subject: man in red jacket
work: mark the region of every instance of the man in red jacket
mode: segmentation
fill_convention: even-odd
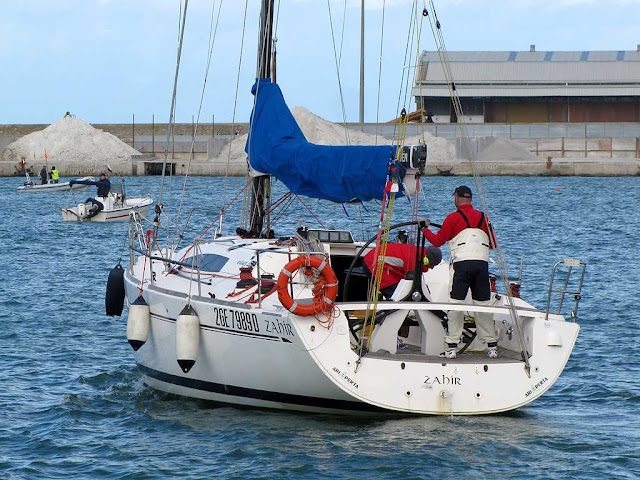
[[[491,297],[488,269],[489,250],[496,245],[495,236],[483,213],[472,207],[472,192],[468,186],[460,186],[455,189],[453,196],[457,210],[446,217],[439,232],[435,234],[428,230],[429,220],[424,218],[419,224],[427,240],[433,245],[438,247],[448,242],[454,272],[450,296],[451,302],[463,304],[470,289],[473,301],[477,305],[489,305]],[[497,358],[497,338],[492,314],[476,312],[474,316],[478,338],[488,346],[487,355],[490,358]],[[444,338],[449,348],[439,356],[446,358],[456,358],[457,345],[460,341],[464,323],[463,311],[449,311],[448,316],[448,335]]]
[[[415,270],[416,252],[416,245],[401,243],[388,243],[384,263],[381,281],[379,288],[386,300],[391,298],[399,282],[404,279],[407,273]],[[426,272],[429,268],[433,268],[441,262],[442,256],[440,249],[430,245],[421,256],[422,262],[422,271]],[[377,257],[373,248],[364,257],[363,267],[366,274],[371,278],[375,273],[377,262]]]

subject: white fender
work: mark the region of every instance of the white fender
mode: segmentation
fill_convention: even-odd
[[[188,373],[195,363],[197,357],[199,344],[200,326],[199,318],[191,305],[187,304],[181,312],[176,321],[176,358],[179,365],[184,373]]]
[[[128,307],[127,338],[134,351],[136,351],[147,341],[150,327],[150,307],[141,295]]]

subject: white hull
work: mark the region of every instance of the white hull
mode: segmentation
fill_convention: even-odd
[[[126,299],[132,303],[138,295],[142,273],[145,269],[144,296],[151,310],[149,339],[134,355],[146,383],[153,388],[174,394],[235,405],[319,412],[399,412],[421,414],[485,414],[505,411],[520,407],[536,399],[552,386],[562,371],[572,351],[579,329],[577,324],[557,315],[548,316],[516,298],[531,366],[529,378],[514,336],[509,334],[510,316],[503,297],[491,307],[476,307],[424,302],[380,302],[378,310],[398,310],[374,329],[370,353],[362,357],[359,367],[345,312],[366,309],[366,303],[338,303],[339,311],[330,328],[326,328],[314,317],[302,317],[291,314],[280,305],[275,294],[262,299],[260,303],[245,303],[222,292],[237,281],[214,276],[200,284],[201,296],[194,294],[190,301],[200,320],[200,336],[197,362],[188,373],[183,373],[176,360],[176,319],[188,301],[190,274],[163,274],[163,265],[157,261],[145,266],[142,257],[125,274]],[[454,360],[444,360],[436,355],[444,349],[444,329],[439,319],[431,311],[457,309],[493,312],[499,334],[500,358],[488,360],[482,352],[465,354]],[[251,248],[269,248],[269,241],[236,240],[201,245],[203,252],[224,253],[230,257],[223,275],[227,277],[242,258],[249,259]],[[425,276],[435,297],[447,291],[448,267],[443,263]],[[398,329],[409,312],[415,312],[418,326],[411,327],[407,348],[396,350]],[[261,253],[259,259],[262,271],[277,273],[286,262],[286,256]],[[469,349],[482,349],[476,339]],[[155,283],[149,285],[151,270],[155,273]],[[199,291],[193,274],[192,292]]]
[[[103,202],[105,208],[93,217],[83,217],[79,206],[62,208],[61,211],[63,220],[71,222],[80,221],[103,222],[128,221],[131,213],[134,212],[143,215],[147,213],[153,204],[153,200],[147,197],[141,198],[126,199],[124,202],[110,201],[110,198],[98,197],[99,201]]]
[[[55,183],[51,182],[43,185],[39,184],[29,184],[18,187],[17,190],[19,192],[39,192],[82,191],[86,190],[88,187],[88,185],[76,184],[70,186],[68,181],[64,182]],[[92,177],[84,177],[78,180],[87,180],[92,179]]]

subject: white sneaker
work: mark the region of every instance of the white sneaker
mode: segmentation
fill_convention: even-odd
[[[452,348],[450,348],[439,354],[439,357],[444,358],[451,359],[455,359],[457,355],[456,350]]]
[[[498,358],[498,352],[497,347],[492,347],[487,350],[486,354],[488,358]]]

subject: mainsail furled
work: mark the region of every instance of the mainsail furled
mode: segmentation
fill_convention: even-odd
[[[308,142],[286,104],[279,86],[268,79],[261,79],[252,87],[252,92],[256,97],[255,105],[251,120],[248,139],[245,150],[248,154],[251,167],[255,170],[264,174],[271,174],[284,183],[290,191],[296,194],[338,202],[346,202],[355,200],[366,201],[383,197],[390,162],[395,158],[396,146],[326,146],[313,144]]]

